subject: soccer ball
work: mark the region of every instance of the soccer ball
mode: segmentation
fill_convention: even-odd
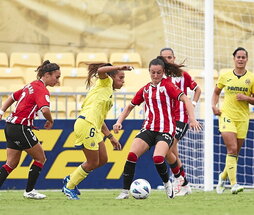
[[[143,179],[138,179],[134,181],[133,181],[130,188],[130,192],[132,196],[136,199],[146,199],[149,195],[151,191],[151,187],[149,182],[147,180]]]

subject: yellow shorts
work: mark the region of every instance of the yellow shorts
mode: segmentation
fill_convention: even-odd
[[[219,118],[219,131],[222,132],[232,132],[237,134],[237,138],[240,139],[245,139],[247,135],[249,124],[249,120],[243,121],[234,121],[228,117],[222,114]]]
[[[103,136],[102,132],[98,132],[93,124],[88,121],[84,119],[78,118],[75,123],[74,126],[74,130],[76,138],[75,145],[75,147],[80,148],[85,148],[91,150],[99,150],[99,143],[103,141]]]

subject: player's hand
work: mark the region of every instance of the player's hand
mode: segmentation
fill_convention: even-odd
[[[119,66],[119,70],[129,70],[129,71],[135,68],[131,67],[133,66],[125,65],[121,65],[123,66]]]
[[[192,130],[196,132],[198,132],[202,130],[202,125],[196,120],[192,120],[194,121],[190,121],[189,125]]]
[[[237,100],[240,101],[246,101],[248,98],[249,97],[243,94],[237,94],[236,97]]]
[[[113,125],[113,127],[114,133],[118,133],[121,128],[122,130],[122,124],[121,123],[117,123]]]
[[[121,150],[122,147],[121,146],[120,142],[113,136],[109,139],[110,141],[113,146],[114,150]]]
[[[51,129],[53,126],[53,122],[52,121],[48,121],[48,119],[44,125],[44,128],[47,129]]]
[[[216,107],[212,107],[212,108],[214,115],[220,116],[221,114],[221,113],[220,109]]]

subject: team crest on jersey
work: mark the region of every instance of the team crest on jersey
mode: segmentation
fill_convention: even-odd
[[[96,146],[95,145],[95,143],[93,142],[89,145],[92,147]]]
[[[250,79],[246,79],[245,82],[248,86],[250,83]]]

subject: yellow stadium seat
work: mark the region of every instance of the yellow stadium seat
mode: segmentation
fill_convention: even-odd
[[[25,81],[26,84],[30,83],[35,80],[37,80],[37,72],[35,72],[37,68],[33,67],[28,67],[30,68],[26,68],[24,71],[24,75]]]
[[[134,67],[135,68],[140,68],[142,67],[142,63],[140,54],[138,53],[112,53],[110,56],[110,63],[114,65],[130,65]]]
[[[93,63],[106,63],[108,62],[108,58],[106,53],[100,52],[96,53],[86,52],[81,52],[83,53],[78,53],[76,59],[76,67],[88,67],[87,63],[88,64]]]
[[[61,53],[60,52],[58,53],[45,53],[44,58],[43,56],[43,61],[48,60],[52,63],[56,63],[57,64],[61,67],[75,67],[75,58],[73,53],[69,52],[65,52]]]
[[[0,52],[0,67],[8,67],[9,65],[8,61],[8,57],[6,53],[2,52]]]
[[[11,85],[15,85],[13,84],[20,85],[25,85],[24,74],[20,68],[0,68],[0,86],[3,86],[8,88]]]
[[[50,103],[50,108],[52,115],[53,119],[68,119],[68,114],[66,108],[67,110],[67,106],[64,102],[51,100]]]
[[[75,101],[75,96],[73,94],[74,91],[73,91],[72,87],[66,86],[57,86],[53,87],[48,87],[48,89],[50,93],[50,100],[53,101],[60,101],[67,104],[71,101]]]
[[[151,82],[151,80],[148,68],[138,68],[130,71],[126,71],[125,74],[125,81],[124,85],[120,91],[123,92],[132,92],[136,93],[139,89],[146,85],[146,84]]]
[[[68,104],[68,114],[69,118],[74,119],[76,119],[79,115],[79,111],[80,113],[82,103],[78,102],[77,103],[75,102],[71,102],[69,103]]]
[[[80,86],[76,88],[76,93],[79,93],[79,95],[77,95],[77,101],[79,102],[83,102],[85,98],[88,91],[89,90],[85,87],[87,86]]]
[[[61,85],[64,86],[68,86],[72,87],[74,91],[80,86],[85,86],[87,77],[87,69],[85,68],[74,68],[70,69],[65,68],[61,69]]]
[[[36,67],[36,68],[41,65],[41,57],[39,53],[35,53],[23,52],[25,53],[19,52],[12,52],[10,56],[10,67],[19,67],[23,68],[30,67]]]

